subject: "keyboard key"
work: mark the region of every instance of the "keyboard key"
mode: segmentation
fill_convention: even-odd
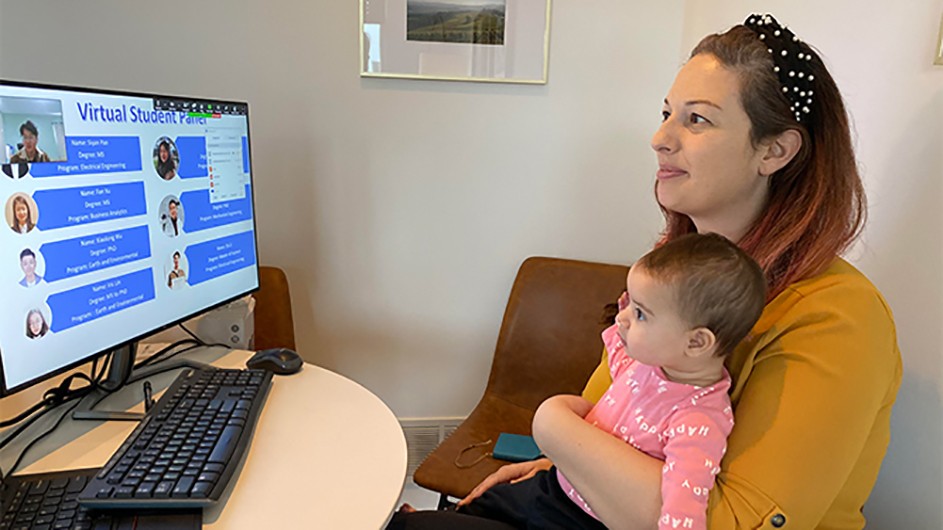
[[[178,482],[172,493],[172,497],[177,498],[186,498],[189,494],[191,488],[195,482],[194,477],[188,476],[183,476]]]
[[[220,475],[214,472],[204,472],[199,475],[196,480],[201,482],[203,481],[207,482],[216,483]]]
[[[150,498],[153,494],[154,489],[156,485],[156,482],[142,482],[135,491],[134,496],[136,498]]]
[[[114,487],[104,487],[106,488],[101,488],[96,494],[96,498],[107,498],[111,496],[114,490]]]
[[[165,480],[158,483],[154,490],[154,497],[169,497],[174,487],[174,482]]]
[[[253,426],[262,408],[256,401],[271,384],[272,374],[262,371],[248,372],[244,370],[193,370],[182,373],[148,414],[148,425],[135,429],[111,460],[118,463],[99,480],[93,481],[79,496],[79,502],[89,508],[116,509],[128,507],[143,509],[179,505],[179,499],[201,500],[195,505],[208,506],[215,501],[225,485],[221,478],[229,475],[246,446],[242,431]],[[95,496],[103,491],[105,496],[101,501]]]
[[[243,429],[232,426],[227,426],[223,430],[221,435],[208,459],[208,462],[224,463],[228,462],[234,451]]]
[[[191,497],[208,497],[213,488],[213,484],[209,482],[196,482],[191,490]]]
[[[135,488],[131,486],[120,486],[115,490],[114,497],[117,498],[131,498],[135,492]]]

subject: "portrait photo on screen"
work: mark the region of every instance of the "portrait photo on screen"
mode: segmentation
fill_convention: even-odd
[[[172,180],[177,174],[177,170],[179,166],[179,153],[173,140],[166,136],[162,136],[156,141],[153,151],[154,166],[157,173],[163,180]]]
[[[24,193],[15,193],[7,200],[5,210],[5,217],[8,225],[15,233],[24,234],[31,232],[35,227],[38,221],[39,215],[38,206],[31,196]]]
[[[185,255],[178,251],[174,251],[171,255],[165,267],[165,271],[167,280],[167,287],[173,290],[181,289],[187,285],[187,281],[188,263]]]
[[[42,282],[43,278],[41,273],[42,265],[39,257],[31,248],[25,248],[19,254],[19,261],[20,267],[23,273],[23,276],[19,283],[22,287],[32,287]]]
[[[25,329],[26,336],[31,339],[37,339],[43,337],[49,333],[49,322],[45,315],[43,310],[39,308],[34,308],[29,310],[26,316]]]
[[[178,198],[173,195],[168,195],[162,201],[159,208],[159,216],[161,228],[165,235],[172,237],[180,236],[183,232],[184,218],[184,213],[183,206]]]
[[[59,162],[67,160],[64,125],[61,100],[2,96],[0,100],[0,129],[4,146],[4,158],[1,162],[8,163]]]
[[[25,163],[5,163],[0,166],[0,170],[8,177],[12,179],[19,179],[28,176],[29,172],[29,164],[24,162]]]

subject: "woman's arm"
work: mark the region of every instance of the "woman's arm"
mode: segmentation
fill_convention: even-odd
[[[745,363],[733,395],[736,425],[728,441],[728,451],[710,499],[708,521],[715,528],[755,528],[770,522],[784,521],[790,528],[813,528],[842,520],[849,526],[864,526],[864,519],[860,510],[874,484],[888,443],[890,410],[900,381],[900,360],[893,323],[888,310],[874,288],[864,282],[826,276],[816,288],[785,294],[795,299],[768,325],[769,329]]]
[[[708,528],[731,529],[775,528],[785,523],[790,528],[813,528],[829,516],[864,526],[860,509],[874,483],[887,446],[890,413],[901,377],[900,358],[891,314],[875,289],[856,271],[826,274],[797,290],[784,292],[768,306],[756,327],[752,344],[739,348],[728,362],[736,383],[732,395],[736,425],[728,441],[728,450],[709,500]],[[634,519],[646,509],[631,493],[619,492],[620,500],[615,505],[607,495],[607,482],[613,486],[608,493],[627,487],[617,482],[619,474],[628,475],[636,486],[653,479],[637,461],[644,456],[622,443],[626,456],[608,442],[622,442],[607,434],[586,432],[574,424],[562,431],[601,458],[595,465],[579,461],[579,454],[566,455],[567,447],[549,437],[541,446],[605,522]],[[598,399],[609,382],[605,358],[583,393],[589,399]]]
[[[553,465],[552,461],[546,458],[542,458],[534,461],[522,462],[503,466],[487,477],[479,484],[464,498],[458,502],[458,506],[466,505],[497,484],[506,483],[514,483],[531,478],[539,471],[549,469]],[[570,395],[557,395],[547,400],[558,400],[560,404],[575,414],[582,418],[591,410],[593,404],[582,398]]]
[[[554,398],[546,400],[536,411],[533,426],[533,433],[539,447],[558,467],[586,500],[605,525],[611,529],[641,529],[656,528],[661,506],[660,486],[663,462],[639,451],[617,438],[584,421],[582,416],[573,411],[572,401]]]

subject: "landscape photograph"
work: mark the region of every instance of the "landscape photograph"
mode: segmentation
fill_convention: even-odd
[[[506,0],[407,0],[407,41],[424,41],[489,45],[504,45],[504,37]]]

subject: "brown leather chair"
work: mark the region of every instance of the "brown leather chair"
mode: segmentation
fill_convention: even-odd
[[[624,289],[628,267],[624,266],[542,257],[530,257],[522,263],[511,291],[498,338],[489,379],[483,396],[468,418],[438,447],[428,456],[414,473],[413,479],[416,484],[446,495],[458,498],[464,497],[485,477],[507,463],[489,457],[466,469],[458,468],[455,461],[466,447],[489,440],[490,444],[466,451],[460,458],[463,463],[473,462],[478,456],[490,452],[499,433],[530,434],[533,415],[540,403],[550,396],[563,393],[579,394],[600,361],[602,351],[601,332],[606,326],[602,321],[604,306],[615,302]]]
[[[254,295],[256,302],[254,313],[254,349],[259,350],[278,347],[296,349],[289,287],[286,275],[280,268],[268,266],[259,266],[260,288]]]

